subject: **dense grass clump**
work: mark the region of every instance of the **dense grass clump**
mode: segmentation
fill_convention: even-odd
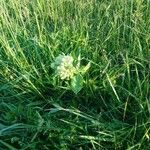
[[[90,149],[115,150],[148,150],[150,146],[149,142],[150,138],[150,43],[150,0],[48,0],[0,0],[0,149],[20,150],[45,150],[54,149],[71,150],[78,149],[85,150]],[[84,81],[81,88],[74,93],[69,86],[69,81],[64,81],[54,75],[54,71],[50,66],[57,56],[63,53],[66,55],[71,55],[76,59],[81,58],[81,66],[85,66],[90,62],[90,66],[82,77]]]

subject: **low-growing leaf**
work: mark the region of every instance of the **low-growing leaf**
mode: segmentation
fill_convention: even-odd
[[[76,95],[82,88],[83,86],[83,77],[79,74],[75,76],[74,76],[71,81],[71,88]]]
[[[82,71],[81,69],[82,74],[85,74],[89,69],[91,65],[90,61],[85,67],[83,67]]]

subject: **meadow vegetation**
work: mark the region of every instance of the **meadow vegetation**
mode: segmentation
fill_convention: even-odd
[[[47,150],[52,149],[65,150],[74,149],[86,150],[90,149],[95,150],[148,150],[150,146],[150,136],[150,0],[0,0],[0,150]],[[82,77],[83,81],[81,88],[75,92],[69,87],[70,81],[62,80],[54,75],[54,71],[51,65],[55,60],[56,57],[63,53],[66,55],[72,55],[76,61],[80,55],[81,59],[81,67],[90,63],[90,66]]]

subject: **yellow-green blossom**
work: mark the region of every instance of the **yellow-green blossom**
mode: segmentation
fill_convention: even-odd
[[[74,75],[76,71],[76,69],[73,65],[73,61],[74,61],[73,57],[69,55],[59,55],[51,65],[52,68],[55,69],[56,76],[57,74],[63,81],[64,79],[68,80],[72,78],[73,78]]]

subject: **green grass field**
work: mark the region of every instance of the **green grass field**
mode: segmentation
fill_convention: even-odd
[[[86,150],[149,150],[150,144],[150,0],[0,0],[0,150]],[[66,55],[71,55],[77,61],[80,57],[81,68],[86,71],[77,82],[74,86],[75,90],[71,88],[72,81],[68,80],[61,80],[54,72],[51,65],[62,52]],[[90,67],[85,66],[90,63]]]

